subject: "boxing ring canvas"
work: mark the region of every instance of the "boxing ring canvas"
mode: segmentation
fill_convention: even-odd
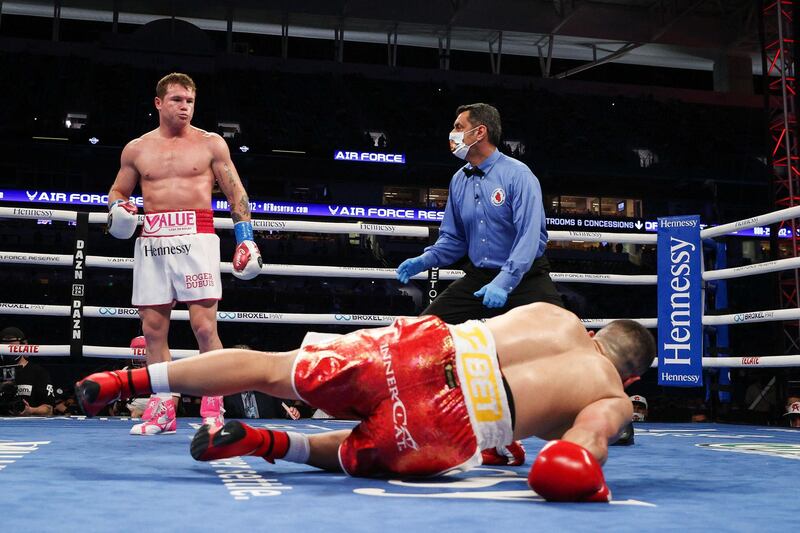
[[[534,438],[523,441],[528,454],[524,467],[485,467],[451,476],[419,480],[359,479],[280,461],[274,466],[254,456],[200,464],[188,455],[189,442],[200,419],[180,419],[177,434],[138,438],[127,434],[132,421],[126,418],[0,418],[0,531],[194,531],[209,530],[248,531],[496,531],[787,531],[796,529],[797,515],[794,506],[800,480],[800,429],[709,424],[636,424],[635,446],[612,447],[604,471],[614,499],[612,504],[547,504],[527,487],[526,476],[532,460],[544,442]],[[287,421],[259,420],[252,425],[311,433],[351,427],[352,422],[312,420]]]

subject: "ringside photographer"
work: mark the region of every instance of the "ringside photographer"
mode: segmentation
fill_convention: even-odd
[[[55,399],[53,384],[49,372],[41,366],[28,360],[22,350],[18,354],[2,355],[0,365],[0,415],[11,416],[52,416]],[[0,344],[15,346],[22,346],[28,344],[26,336],[18,327],[7,327],[0,331]]]

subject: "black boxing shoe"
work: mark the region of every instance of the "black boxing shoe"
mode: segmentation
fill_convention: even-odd
[[[619,446],[629,446],[634,444],[634,428],[632,422],[628,422],[628,424],[622,429],[616,442],[610,445]]]

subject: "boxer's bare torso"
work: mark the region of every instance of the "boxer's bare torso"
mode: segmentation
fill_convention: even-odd
[[[180,135],[172,137],[164,137],[158,129],[151,131],[132,141],[125,147],[121,160],[122,172],[127,169],[138,176],[143,196],[145,210],[149,212],[158,211],[188,209],[208,209],[211,204],[211,194],[215,179],[212,167],[214,156],[215,143],[223,142],[219,136],[189,125]]]
[[[501,368],[513,394],[516,414],[515,438],[520,439],[533,435],[545,439],[559,438],[572,426],[578,413],[588,405],[606,398],[627,399],[619,373],[608,358],[602,355],[600,345],[591,337],[577,316],[559,307],[545,303],[536,303],[488,320],[486,324],[494,338]]]

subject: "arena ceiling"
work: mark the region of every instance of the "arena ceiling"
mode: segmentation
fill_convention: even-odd
[[[402,46],[446,47],[448,40],[452,49],[487,53],[501,49],[503,54],[539,56],[544,67],[548,57],[585,61],[583,65],[565,72],[550,72],[553,77],[563,77],[607,61],[650,66],[711,70],[715,59],[725,55],[752,57],[754,74],[761,72],[760,47],[758,40],[758,0],[413,0],[391,1],[361,0],[246,0],[209,2],[182,0],[76,0],[48,1],[0,1],[1,13],[51,17],[59,4],[61,18],[112,21],[115,6],[121,23],[143,24],[159,18],[175,16],[208,30],[226,31],[228,17],[232,14],[233,32],[280,35],[285,24],[290,36],[333,40],[338,29],[343,32],[345,47],[348,41],[386,44],[389,36]]]

